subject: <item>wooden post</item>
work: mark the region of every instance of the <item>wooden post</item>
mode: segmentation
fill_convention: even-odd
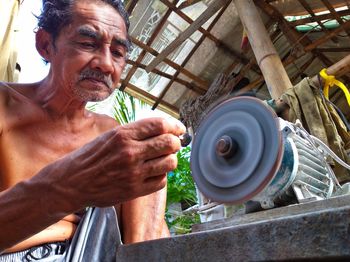
[[[293,86],[286,72],[275,48],[273,45],[256,7],[252,0],[234,0],[234,2],[243,25],[246,31],[252,48],[259,66],[262,72],[270,94],[272,98],[277,99],[289,88]]]

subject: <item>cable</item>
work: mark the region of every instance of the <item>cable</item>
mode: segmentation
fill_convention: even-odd
[[[315,151],[319,156],[319,157],[323,158],[326,156],[322,155],[322,154],[318,147],[316,146],[315,141],[319,141],[329,150],[325,150],[328,152],[331,151],[336,157],[338,159],[342,161],[338,156],[325,145],[322,141],[315,137],[309,134],[304,128],[299,120],[297,120],[297,121],[294,125],[292,122],[293,127],[299,131],[301,136],[308,141]],[[334,184],[340,188],[341,188],[341,186],[338,180],[331,167],[328,164],[325,166]]]
[[[349,170],[350,170],[350,165],[346,163],[330,149],[326,144],[316,137],[315,137],[311,135],[309,136],[326,151],[333,159],[345,168]]]

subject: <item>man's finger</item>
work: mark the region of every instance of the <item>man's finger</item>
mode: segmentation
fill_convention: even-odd
[[[175,153],[181,148],[181,143],[179,137],[175,136],[171,134],[163,134],[156,137],[153,137],[142,141],[138,147],[139,152],[142,159],[149,160],[161,157],[167,155]]]
[[[176,120],[169,120],[162,118],[146,118],[148,119],[143,119],[127,125],[123,126],[127,131],[129,135],[132,139],[139,140],[144,140],[156,136],[163,134],[170,133],[176,136],[179,136],[185,133],[186,129],[184,125],[180,121]]]
[[[158,174],[163,174],[173,170],[177,167],[177,158],[176,154],[173,154],[165,156],[159,158],[150,160],[144,163],[143,168],[144,171],[147,176],[146,180],[150,179],[152,177],[160,175]]]
[[[144,186],[145,190],[149,191],[151,193],[158,191],[165,187],[167,182],[167,178],[166,173],[160,175],[151,177],[146,180],[145,181]]]

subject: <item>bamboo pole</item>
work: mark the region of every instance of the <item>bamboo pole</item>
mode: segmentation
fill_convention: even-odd
[[[292,85],[285,69],[280,59],[274,46],[273,45],[256,7],[252,0],[234,0],[235,5],[243,25],[247,32],[248,37],[259,66],[262,72],[270,94],[272,98],[277,99],[289,88],[293,86]]]
[[[341,77],[350,72],[350,55],[347,55],[346,57],[329,67],[326,72],[329,75],[333,75],[337,78]],[[314,84],[316,84],[318,83],[318,79],[317,75],[311,79]]]

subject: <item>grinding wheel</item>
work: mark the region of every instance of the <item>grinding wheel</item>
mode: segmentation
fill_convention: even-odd
[[[234,204],[243,203],[251,199],[265,188],[273,178],[280,166],[283,152],[283,146],[281,133],[279,129],[279,123],[278,118],[274,112],[262,102],[256,98],[248,97],[240,97],[236,98],[232,98],[221,103],[215,107],[209,112],[201,123],[194,137],[191,154],[191,163],[192,175],[200,191],[211,200],[223,203],[232,203]]]

